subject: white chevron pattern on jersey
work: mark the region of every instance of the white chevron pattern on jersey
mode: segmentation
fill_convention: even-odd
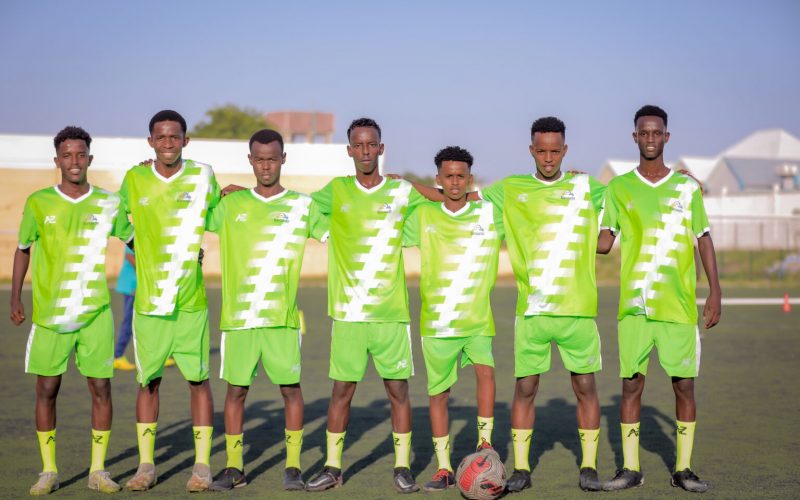
[[[454,336],[457,332],[451,325],[454,320],[458,319],[462,312],[457,310],[459,305],[470,303],[473,299],[475,294],[466,292],[477,285],[479,280],[471,276],[478,274],[490,263],[480,259],[492,253],[492,248],[483,245],[484,240],[492,240],[497,238],[496,231],[490,231],[494,221],[493,210],[493,205],[489,203],[483,203],[479,213],[479,225],[483,230],[483,234],[474,234],[467,238],[460,238],[456,240],[457,244],[465,249],[463,254],[448,255],[444,259],[447,264],[457,263],[457,268],[452,271],[442,273],[442,277],[452,280],[448,286],[439,289],[432,295],[445,298],[443,302],[434,306],[434,311],[438,313],[438,319],[432,321],[431,325],[436,331],[438,336]]]
[[[686,182],[675,187],[678,192],[678,196],[664,201],[673,209],[661,215],[662,229],[649,229],[644,238],[655,238],[656,244],[652,245],[643,244],[641,248],[641,255],[651,257],[645,262],[640,262],[633,270],[644,273],[643,278],[632,283],[633,289],[643,291],[632,299],[632,305],[640,307],[649,315],[645,299],[656,299],[657,293],[653,288],[654,283],[662,281],[664,277],[659,271],[660,266],[666,266],[675,267],[676,259],[670,256],[671,252],[682,248],[691,239],[680,241],[679,236],[692,232],[685,225],[686,220],[691,221],[692,215],[691,211],[692,193],[698,187],[692,182]],[[681,209],[675,209],[678,205]]]
[[[72,255],[80,256],[80,261],[68,265],[67,271],[76,273],[76,278],[62,282],[61,290],[68,291],[68,296],[60,298],[57,302],[57,306],[64,309],[63,314],[55,316],[52,320],[53,324],[64,325],[64,331],[73,331],[85,326],[77,319],[91,308],[84,303],[84,298],[93,295],[99,291],[88,288],[87,284],[100,278],[100,273],[96,271],[96,266],[104,264],[106,256],[105,250],[115,217],[119,208],[119,198],[111,193],[109,197],[97,200],[97,205],[101,208],[101,212],[95,215],[97,222],[93,227],[82,230],[80,236],[87,240],[87,244],[74,247],[69,250]]]
[[[196,229],[204,227],[203,212],[207,204],[207,198],[210,186],[211,173],[210,166],[195,162],[201,172],[192,175],[186,174],[184,179],[178,179],[192,187],[189,191],[191,199],[186,207],[176,210],[174,216],[179,222],[177,226],[166,229],[166,236],[175,236],[175,241],[165,246],[164,253],[170,256],[170,260],[162,265],[161,270],[168,272],[166,277],[156,281],[156,289],[162,293],[151,298],[151,302],[156,308],[149,314],[156,315],[168,315],[172,313],[175,306],[178,290],[178,280],[187,273],[186,265],[197,258],[197,251],[192,249],[197,248],[202,239],[202,232]]]
[[[280,263],[282,259],[293,259],[297,252],[297,248],[290,248],[294,245],[303,243],[305,236],[296,234],[297,230],[302,229],[305,225],[310,209],[311,198],[301,196],[293,200],[286,200],[286,204],[291,207],[288,214],[288,221],[280,226],[272,225],[265,225],[263,230],[265,234],[274,233],[274,238],[269,241],[261,241],[255,245],[252,252],[262,256],[251,259],[247,264],[253,269],[258,269],[257,273],[248,277],[246,283],[254,286],[253,291],[239,296],[237,300],[251,304],[245,310],[237,312],[236,319],[245,321],[240,329],[247,329],[263,326],[263,321],[260,317],[261,312],[274,306],[279,302],[265,299],[266,294],[275,291],[284,285],[274,283],[274,277],[286,274],[286,267]]]
[[[368,315],[364,310],[365,306],[378,303],[381,299],[380,295],[373,294],[369,291],[382,286],[384,280],[377,277],[379,273],[387,271],[390,263],[383,261],[385,257],[399,251],[400,247],[399,239],[402,231],[403,210],[408,203],[412,187],[409,182],[400,182],[398,186],[387,193],[391,198],[392,209],[384,219],[368,221],[371,228],[377,230],[375,236],[368,237],[361,243],[369,247],[368,253],[352,255],[355,262],[364,262],[364,267],[354,273],[357,283],[353,286],[345,286],[345,292],[349,300],[339,306],[341,311],[345,314],[344,321],[356,322],[368,319]],[[399,241],[394,244],[390,243],[392,239]]]
[[[566,205],[550,207],[550,213],[561,217],[556,221],[545,225],[540,233],[553,236],[541,245],[541,250],[546,252],[546,257],[533,260],[530,264],[529,273],[529,284],[534,291],[528,296],[525,315],[534,315],[553,310],[556,305],[550,300],[566,288],[555,283],[557,278],[574,276],[576,252],[568,249],[570,243],[583,243],[585,236],[577,232],[576,228],[587,223],[588,219],[580,215],[581,210],[590,210],[591,206],[589,175],[580,175],[571,180],[573,197]],[[534,270],[541,270],[541,275],[535,275]]]

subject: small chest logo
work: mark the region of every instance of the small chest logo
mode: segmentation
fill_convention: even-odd
[[[380,207],[379,206],[378,213],[391,213],[393,209],[391,205],[387,203],[383,203]]]
[[[674,200],[670,205],[672,209],[676,212],[681,213],[683,213],[684,209],[682,205],[679,200]]]
[[[350,208],[350,205],[348,204],[342,204],[340,208],[341,212],[349,212]]]
[[[235,222],[246,222],[248,217],[248,214],[246,213],[240,213],[236,215]]]
[[[479,224],[475,224],[475,225],[472,231],[472,234],[476,236],[483,236],[485,233],[484,228]]]
[[[425,232],[428,233],[436,233],[437,231],[436,227],[434,224],[430,224],[425,227]]]
[[[88,224],[95,224],[99,223],[99,219],[95,214],[90,214],[85,218],[85,222]]]
[[[289,219],[288,214],[287,214],[283,212],[279,212],[274,215],[273,221],[274,219],[274,222],[285,223],[289,221]]]
[[[192,193],[183,191],[179,194],[177,199],[180,201],[187,202],[191,202],[193,198]]]
[[[524,203],[528,201],[528,194],[526,193],[522,193],[517,196],[517,200],[522,203]]]
[[[574,192],[567,190],[563,192],[561,196],[561,199],[568,200],[574,200],[575,198]]]
[[[148,206],[149,204],[149,198],[147,197],[143,197],[139,199],[139,205],[142,206]]]
[[[45,217],[44,224],[55,224],[56,222],[56,216],[54,215],[48,215]]]

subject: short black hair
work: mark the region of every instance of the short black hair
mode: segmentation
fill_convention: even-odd
[[[279,142],[282,153],[284,148],[284,142],[283,138],[280,133],[274,130],[268,129],[263,129],[254,133],[251,137],[249,141],[249,148],[252,149],[253,142],[257,142],[261,144],[268,144],[275,141]]]
[[[90,135],[83,128],[76,126],[68,126],[58,132],[54,139],[54,146],[57,151],[61,143],[65,142],[67,140],[83,140],[89,149],[92,140]]]
[[[470,170],[474,160],[470,152],[463,148],[456,146],[448,146],[437,153],[434,159],[437,169],[441,168],[443,161],[457,161],[467,163]]]
[[[347,137],[349,142],[352,130],[358,127],[368,127],[376,129],[380,140],[381,134],[381,129],[375,120],[365,117],[364,117],[353,120],[347,130]]]
[[[653,105],[645,105],[640,108],[635,114],[634,119],[634,125],[636,125],[640,117],[647,116],[654,116],[659,117],[663,120],[665,128],[668,122],[667,113],[661,108],[657,106]]]
[[[566,127],[563,121],[558,118],[550,116],[542,117],[534,121],[531,127],[531,138],[537,132],[541,133],[556,132],[561,134],[565,138]]]
[[[149,123],[149,131],[152,135],[155,123],[166,121],[171,121],[178,122],[181,126],[182,130],[185,136],[187,129],[187,125],[185,119],[177,112],[173,110],[162,110],[155,114],[151,119]]]

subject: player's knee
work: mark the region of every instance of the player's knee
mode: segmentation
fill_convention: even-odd
[[[96,400],[110,400],[111,396],[111,384],[109,379],[105,379],[89,378],[88,381],[89,388],[93,398]]]
[[[585,399],[587,398],[596,397],[596,386],[593,374],[589,374],[585,375],[572,375],[572,384],[574,392],[579,399]]]
[[[290,385],[280,385],[280,391],[282,396],[285,402],[289,403],[298,401],[298,399],[301,403],[303,398],[301,389],[299,384],[294,384]]]
[[[515,392],[514,398],[519,399],[532,400],[537,394],[539,383],[539,376],[529,376],[516,379]]]

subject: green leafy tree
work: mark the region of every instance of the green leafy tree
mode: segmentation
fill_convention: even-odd
[[[248,108],[240,108],[232,103],[222,106],[214,107],[206,111],[207,120],[199,121],[191,132],[191,136],[198,138],[237,139],[249,139],[255,131],[266,128],[272,128],[264,118],[262,113],[254,109]]]

